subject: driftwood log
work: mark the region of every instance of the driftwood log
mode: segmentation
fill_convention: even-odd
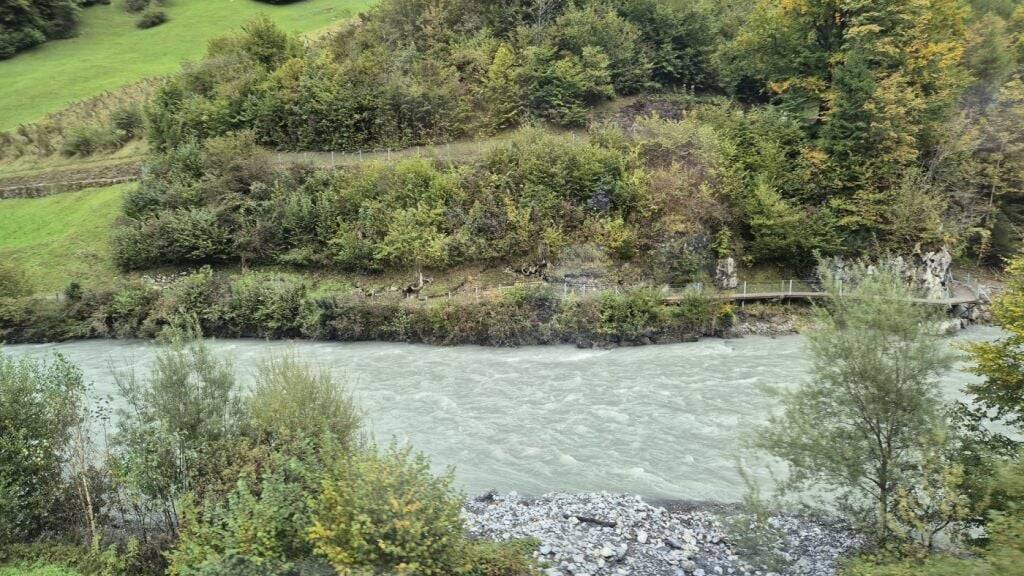
[[[615,521],[604,520],[590,517],[570,514],[564,514],[563,517],[568,518],[575,517],[579,522],[584,523],[593,524],[598,526],[612,528],[617,526],[617,522]]]
[[[421,271],[418,275],[418,283],[409,285],[402,291],[406,298],[412,298],[418,296],[427,283],[432,282],[432,279],[425,279]]]

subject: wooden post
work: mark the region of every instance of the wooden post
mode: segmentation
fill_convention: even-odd
[[[793,279],[790,279],[789,284],[789,292],[791,296],[793,293]]]

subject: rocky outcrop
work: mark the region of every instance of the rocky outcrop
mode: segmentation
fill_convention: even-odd
[[[903,275],[909,285],[921,292],[923,297],[931,299],[939,299],[948,298],[952,292],[952,277],[951,273],[952,255],[945,247],[930,251],[924,250],[919,246],[908,256],[892,256],[876,264],[867,266],[868,274],[875,270],[879,265],[896,269]],[[836,257],[828,265],[835,278],[846,283],[850,282],[855,263]]]
[[[947,248],[943,247],[935,251],[923,251],[918,248],[911,256],[908,263],[904,265],[904,270],[913,286],[919,289],[924,293],[926,298],[939,299],[950,296],[952,279],[951,273],[952,257]]]
[[[467,503],[464,509],[467,530],[474,537],[501,540],[533,538],[540,542],[536,555],[548,576],[600,576],[623,575],[669,576],[765,575],[764,567],[755,566],[740,556],[732,544],[724,523],[729,512],[700,506],[677,510],[649,504],[639,497],[603,493],[551,494],[535,499],[523,499],[514,493],[505,495],[491,494]],[[835,522],[805,517],[775,515],[768,521],[782,536],[777,550],[766,551],[788,560],[779,574],[794,576],[828,576],[835,574],[837,558],[858,548],[860,541],[848,530]]]
[[[734,258],[730,257],[721,258],[717,261],[715,271],[715,284],[718,289],[723,290],[729,290],[737,288],[739,282],[736,262]]]

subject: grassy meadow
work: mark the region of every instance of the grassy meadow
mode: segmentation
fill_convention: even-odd
[[[25,271],[32,288],[37,292],[60,291],[72,280],[93,285],[105,285],[116,277],[117,271],[111,260],[110,235],[120,211],[123,194],[132,183],[37,198],[0,200],[0,260],[9,261]]]
[[[286,30],[298,33],[313,32],[359,12],[373,4],[373,0],[308,0],[286,5],[275,5],[249,0],[169,0],[164,8],[170,18],[167,23],[145,31],[135,27],[138,16],[124,11],[123,0],[115,0],[109,5],[98,5],[83,10],[77,37],[67,40],[51,41],[0,63],[0,130],[7,130],[61,109],[73,102],[147,78],[175,72],[184,60],[196,59],[203,54],[210,39],[229,33],[259,14],[266,14]]]

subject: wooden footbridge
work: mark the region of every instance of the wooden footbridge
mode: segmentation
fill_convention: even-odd
[[[800,281],[789,280],[768,286],[761,284],[752,289],[747,283],[742,283],[738,289],[730,291],[713,291],[704,293],[713,298],[734,302],[783,301],[812,301],[831,298],[833,293],[821,290]],[[976,288],[967,283],[953,282],[948,297],[942,298],[913,298],[912,302],[948,307],[959,305],[976,305],[983,301]],[[678,304],[687,298],[685,294],[675,294],[664,297],[663,302],[668,305]],[[778,290],[766,289],[778,287]],[[838,293],[842,294],[841,286]]]

